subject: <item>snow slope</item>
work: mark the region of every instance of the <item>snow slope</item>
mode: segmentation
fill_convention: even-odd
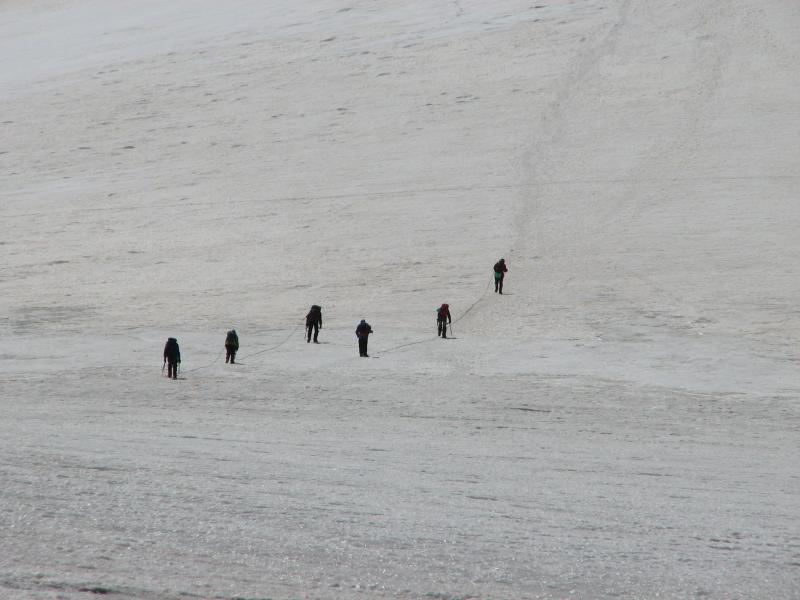
[[[644,0],[367,1],[13,0],[0,4],[0,342],[0,594],[4,598],[262,598],[794,598],[800,596],[800,470],[797,466],[800,218],[799,5],[783,0],[667,3]],[[184,371],[176,383],[160,376],[160,351],[170,334],[181,341]],[[305,344],[301,321],[311,303],[323,305],[322,345]],[[358,359],[353,330],[361,317],[373,324],[372,360]],[[453,340],[436,340],[434,308],[444,301],[454,310]],[[230,326],[241,334],[240,366],[224,365],[219,351]],[[502,255],[510,263],[505,295],[491,292],[491,265]]]

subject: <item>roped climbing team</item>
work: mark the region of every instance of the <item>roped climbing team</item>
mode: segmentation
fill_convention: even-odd
[[[167,376],[173,379],[177,379],[178,368],[181,362],[180,349],[176,338],[169,337],[163,350],[164,365],[168,367]],[[307,342],[319,343],[318,339],[319,331],[322,327],[321,306],[313,304],[306,316],[305,325]],[[373,331],[369,324],[363,318],[356,328],[355,332],[358,342],[360,357],[368,357],[368,340]],[[437,337],[447,338],[447,329],[452,320],[448,304],[444,303],[436,310],[437,330]],[[232,329],[227,332],[224,345],[226,353],[226,363],[235,364],[235,355],[239,348],[239,340],[236,330]],[[502,294],[505,274],[508,270],[503,257],[493,267],[495,286],[495,292]]]

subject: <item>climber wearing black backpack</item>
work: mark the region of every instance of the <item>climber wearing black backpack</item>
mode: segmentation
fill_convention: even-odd
[[[226,363],[235,364],[235,355],[239,348],[239,343],[238,336],[235,330],[228,331],[225,339],[226,359]]]
[[[317,305],[312,305],[310,310],[306,316],[307,343],[311,342],[313,332],[313,343],[319,343],[318,338],[319,330],[322,326],[321,307]]]
[[[163,355],[165,365],[168,367],[167,376],[173,379],[177,379],[177,371],[181,362],[180,349],[176,338],[170,337],[167,341],[164,348]]]

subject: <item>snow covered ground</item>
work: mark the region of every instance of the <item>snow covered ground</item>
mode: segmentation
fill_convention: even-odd
[[[714,0],[668,3],[651,0],[405,0],[235,0],[11,0],[0,3],[0,598],[396,598],[400,599],[633,598],[787,599],[800,597],[800,277],[800,110],[800,4],[787,0]],[[161,350],[168,335],[180,339],[182,376],[174,382],[161,376]],[[320,346],[304,343],[301,321],[312,302],[324,306]],[[453,307],[453,340],[436,339],[434,309],[444,301]],[[372,323],[371,360],[359,359],[353,331],[361,317]],[[240,332],[240,365],[225,365],[219,352],[229,327]],[[491,265],[503,255],[510,266],[503,297],[491,290]]]

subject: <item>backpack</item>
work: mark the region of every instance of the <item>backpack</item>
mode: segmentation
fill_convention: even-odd
[[[179,346],[176,338],[168,338],[164,351],[164,358],[171,361],[180,362],[180,355]]]

